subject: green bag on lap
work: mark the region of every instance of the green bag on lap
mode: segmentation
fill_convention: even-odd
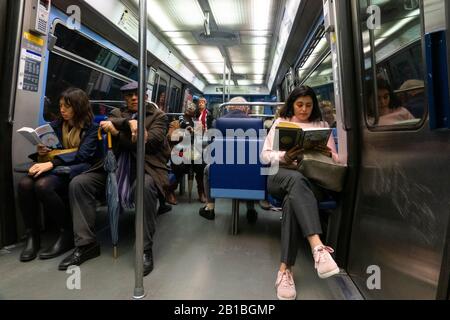
[[[346,175],[347,167],[343,165],[335,163],[332,158],[325,155],[319,152],[306,152],[303,157],[303,159],[298,167],[299,171],[312,182],[321,187],[327,190],[338,192],[342,192]]]

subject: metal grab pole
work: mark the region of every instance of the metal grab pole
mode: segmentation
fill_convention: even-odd
[[[228,81],[227,85],[228,93],[228,97],[227,101],[230,101],[230,96],[231,92],[230,94],[231,89],[230,91],[231,81],[231,70],[230,68],[228,75]]]
[[[136,177],[137,181],[135,197],[136,215],[135,219],[136,235],[135,245],[136,249],[135,256],[135,285],[133,299],[140,299],[144,298],[145,294],[143,283],[143,225],[144,203],[143,199],[144,193],[144,186],[145,176],[144,167],[145,145],[145,138],[144,134],[145,128],[145,105],[146,83],[147,53],[146,37],[147,35],[147,0],[140,0],[139,3],[140,18],[139,27],[139,98],[138,113],[138,133]]]
[[[223,79],[223,103],[225,103],[226,87],[226,62],[224,59]]]

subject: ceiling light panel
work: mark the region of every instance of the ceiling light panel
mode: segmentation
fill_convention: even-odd
[[[260,85],[264,82],[261,80],[237,80],[239,86],[243,86],[256,85]]]
[[[241,41],[241,44],[246,45],[254,45],[252,44],[259,45],[270,44],[271,40],[272,40],[271,37],[267,36],[261,36],[243,35],[241,33],[240,37]]]
[[[198,61],[190,61],[190,63],[200,72],[198,73],[207,74],[218,74],[222,75],[224,70],[224,66],[223,62],[221,63],[205,63]]]
[[[274,15],[273,0],[251,0],[252,4],[252,11],[251,9],[252,17],[252,30],[267,30],[271,29],[272,18]]]
[[[220,51],[217,47],[209,46],[202,46],[198,45],[194,46],[190,45],[177,45],[177,48],[181,54],[185,56],[189,60],[199,60],[203,62],[223,63],[224,59]]]
[[[209,0],[210,7],[215,20],[219,28],[229,28],[234,30],[238,30],[242,29],[247,30],[252,30],[252,0]]]
[[[269,54],[267,45],[242,45],[238,47],[237,46],[228,48],[228,52],[232,63],[240,63],[245,62],[250,63],[258,61],[258,62],[267,60],[268,54]]]
[[[233,71],[238,74],[265,74],[266,72],[266,62],[255,62],[253,63],[234,63],[232,64],[233,68]]]
[[[234,30],[245,30],[266,31],[270,30],[273,23],[273,17],[276,16],[276,12],[277,8],[274,4],[274,0],[209,0],[210,6],[214,17],[219,27],[230,28]]]
[[[197,0],[148,0],[148,11],[150,19],[161,31],[194,30],[203,26],[204,17],[203,12]],[[139,1],[135,0],[135,4]]]
[[[164,35],[168,38],[169,38],[172,43],[176,45],[197,45],[198,43],[194,36],[193,36],[191,32],[165,32]]]

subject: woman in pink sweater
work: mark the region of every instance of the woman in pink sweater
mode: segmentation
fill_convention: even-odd
[[[303,152],[298,146],[286,152],[274,151],[275,130],[279,122],[291,122],[302,128],[321,127],[328,127],[327,123],[323,121],[316,95],[312,88],[305,86],[294,89],[288,98],[286,104],[280,112],[280,117],[274,124],[266,139],[263,149],[262,160],[276,168],[279,164],[279,169],[276,174],[268,176],[268,189],[269,193],[283,199],[283,210],[281,244],[281,263],[276,281],[277,297],[282,300],[295,300],[296,292],[292,269],[295,263],[300,235],[305,236],[310,244],[319,278],[327,278],[339,273],[339,268],[331,256],[333,249],[324,245],[319,236],[322,232],[319,216],[317,200],[312,190],[311,182],[298,171],[294,169],[302,158]],[[339,162],[338,157],[332,135],[327,145],[334,161]]]

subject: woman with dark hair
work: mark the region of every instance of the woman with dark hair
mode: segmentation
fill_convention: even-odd
[[[276,281],[277,297],[282,300],[295,300],[296,292],[292,270],[296,259],[299,238],[301,234],[306,237],[310,245],[319,277],[326,278],[339,273],[339,269],[330,254],[334,250],[323,244],[319,236],[322,232],[317,201],[313,191],[311,182],[296,169],[302,158],[303,151],[298,146],[286,152],[276,151],[274,145],[276,127],[282,122],[289,122],[301,128],[327,128],[328,124],[322,120],[319,104],[315,93],[311,87],[303,86],[293,90],[280,112],[280,118],[276,120],[265,141],[261,158],[275,168],[279,166],[278,170],[275,174],[268,177],[268,193],[283,199],[283,209],[281,243],[281,262]],[[338,155],[331,135],[327,147],[334,161],[338,163]]]
[[[69,88],[61,94],[59,101],[60,109],[59,119],[49,123],[57,135],[64,150],[51,150],[43,145],[39,145],[37,153],[31,156],[37,163],[30,168],[27,175],[20,180],[18,187],[18,192],[20,208],[26,229],[27,238],[25,247],[19,259],[24,262],[34,260],[40,247],[40,242],[38,214],[39,202],[43,204],[44,212],[55,220],[59,233],[57,241],[38,256],[42,259],[48,259],[56,257],[69,250],[73,247],[73,234],[67,198],[68,186],[71,178],[89,169],[91,165],[101,158],[97,135],[98,125],[93,122],[94,117],[87,94],[82,90],[74,88]],[[57,173],[58,169],[64,169]]]
[[[377,92],[378,110],[379,118],[378,125],[382,126],[385,125],[393,125],[403,121],[416,119],[406,108],[400,106],[393,92],[391,87],[387,81],[383,79],[377,79]]]

